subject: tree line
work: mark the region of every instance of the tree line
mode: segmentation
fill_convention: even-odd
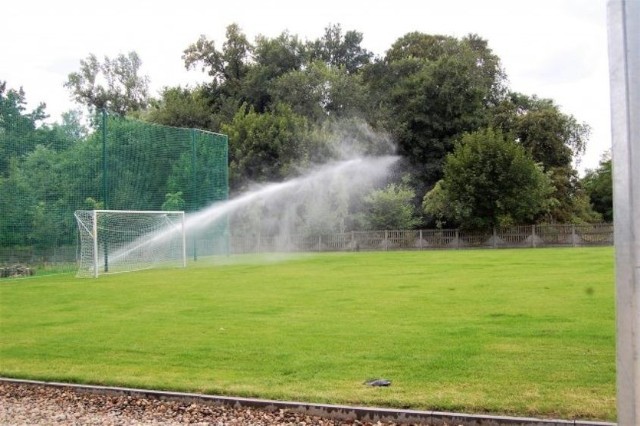
[[[303,167],[343,156],[345,141],[355,141],[360,154],[386,154],[392,150],[401,157],[386,186],[365,195],[368,219],[363,226],[374,228],[458,227],[483,230],[498,225],[544,223],[585,223],[611,220],[611,160],[604,157],[599,167],[580,178],[574,165],[584,152],[589,136],[589,126],[562,112],[553,100],[511,91],[499,58],[479,35],[471,34],[461,38],[412,32],[397,39],[381,57],[362,48],[363,33],[331,24],[317,40],[304,40],[286,31],[275,37],[258,36],[251,43],[238,25],[231,24],[221,45],[203,36],[185,48],[182,57],[185,67],[206,72],[207,81],[195,87],[165,87],[157,97],[149,96],[148,77],[140,75],[141,58],[134,52],[100,60],[92,54],[80,61],[79,71],[70,74],[65,84],[74,100],[93,113],[103,109],[153,123],[221,132],[229,136],[229,181],[232,197],[255,183],[280,181],[297,175]],[[9,89],[3,82],[0,89],[0,116],[16,115],[34,129],[29,148],[21,145],[19,157],[6,129],[0,135],[0,192],[17,183],[15,170],[31,166],[46,179],[57,172],[38,170],[37,156],[52,155],[88,137],[92,130],[83,127],[76,112],[65,113],[60,124],[44,125],[45,106],[27,112],[24,91]],[[14,206],[3,196],[0,201],[3,213]],[[48,166],[62,168],[67,163],[61,158]],[[53,199],[64,199],[62,194],[42,194]]]

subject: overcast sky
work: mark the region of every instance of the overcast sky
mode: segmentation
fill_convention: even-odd
[[[597,167],[600,157],[611,146],[607,43],[606,0],[415,0],[369,1],[324,0],[319,2],[235,0],[228,1],[198,0],[165,1],[151,0],[111,0],[98,2],[89,0],[22,0],[3,3],[0,23],[0,81],[7,81],[9,88],[23,87],[31,105],[44,101],[53,120],[58,120],[61,113],[75,107],[63,85],[69,73],[79,70],[79,61],[93,52],[100,60],[106,55],[112,57],[135,50],[143,61],[142,73],[150,77],[153,97],[165,86],[193,85],[206,80],[206,75],[196,70],[186,71],[181,56],[184,49],[202,34],[222,47],[226,26],[236,22],[252,42],[257,34],[273,37],[286,30],[302,39],[312,40],[321,36],[328,24],[341,24],[343,30],[355,30],[364,34],[362,46],[380,56],[401,36],[412,31],[461,37],[469,33],[475,33],[488,40],[490,48],[500,57],[512,90],[555,100],[565,112],[590,125],[592,129],[589,145],[579,170]]]

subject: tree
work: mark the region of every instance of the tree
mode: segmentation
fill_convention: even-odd
[[[582,184],[589,198],[593,210],[601,214],[604,221],[613,222],[613,203],[612,164],[610,151],[603,155],[599,163],[599,167],[593,170],[587,170],[585,175],[582,179]]]
[[[148,92],[149,77],[139,75],[140,68],[142,63],[137,53],[132,51],[126,55],[120,54],[114,59],[105,56],[103,63],[99,62],[95,55],[91,54],[84,60],[80,60],[80,71],[69,74],[67,81],[64,85],[71,93],[73,99],[77,102],[88,107],[91,112],[105,109],[119,115],[123,115],[145,109],[149,103]]]
[[[35,109],[28,113],[25,112],[27,103],[25,91],[21,87],[19,90],[7,89],[7,85],[6,81],[0,81],[0,124],[6,131],[11,127],[17,128],[26,127],[34,129],[37,127],[37,123],[49,117],[45,112],[46,104],[40,103]]]
[[[447,156],[444,168],[444,177],[434,189],[425,196],[423,205],[426,212],[436,218],[449,220],[467,229],[487,230],[500,225],[530,223],[541,213],[550,207],[549,195],[553,192],[549,178],[527,153],[523,147],[508,139],[498,130],[494,130],[489,128],[464,135],[451,154]]]
[[[0,212],[0,245],[35,245],[42,248],[73,242],[73,211],[76,206],[73,201],[76,194],[72,181],[83,187],[89,187],[88,181],[77,182],[76,172],[85,167],[85,163],[74,156],[81,140],[86,137],[86,130],[80,122],[79,113],[71,112],[64,114],[62,123],[50,125],[41,122],[47,117],[44,111],[45,105],[41,104],[29,113],[26,108],[26,96],[23,90],[6,90],[6,83],[0,83]]]
[[[214,41],[208,39],[203,35],[183,52],[183,58],[186,68],[190,69],[199,65],[203,71],[213,78],[213,83],[217,86],[227,85],[234,88],[229,93],[237,93],[242,80],[248,71],[251,58],[251,52],[253,48],[238,25],[234,23],[228,26],[226,30],[226,40],[223,44],[222,51],[217,50]]]
[[[494,127],[499,128],[505,133],[511,133],[530,153],[535,161],[540,162],[546,170],[556,167],[563,167],[570,166],[573,160],[580,157],[584,152],[589,137],[590,129],[586,123],[579,123],[573,116],[562,113],[557,105],[550,99],[541,99],[536,96],[529,96],[514,92],[509,92],[500,103],[491,109],[491,122]]]
[[[161,207],[162,210],[171,211],[181,211],[185,209],[186,203],[182,196],[183,195],[182,190],[174,193],[167,193],[165,196],[165,201]]]
[[[71,242],[72,228],[68,226],[71,221],[66,219],[73,217],[71,198],[76,194],[71,194],[66,191],[67,187],[66,182],[71,176],[65,173],[63,169],[64,159],[64,153],[55,151],[39,144],[25,159],[20,169],[27,189],[29,203],[28,208],[31,217],[30,230],[28,234],[29,242],[41,247],[55,247],[64,242]]]
[[[251,66],[253,46],[247,41],[246,37],[237,24],[227,26],[226,33],[226,38],[221,51],[217,49],[214,41],[208,39],[203,35],[197,41],[184,50],[182,58],[187,69],[199,67],[213,79],[208,83],[202,86],[202,94],[206,96],[212,116],[213,130],[218,131],[221,124],[231,122],[236,113],[247,100],[243,92],[244,83]]]
[[[23,158],[39,144],[47,142],[48,128],[41,122],[48,117],[45,112],[46,104],[40,103],[32,112],[27,112],[27,104],[26,95],[22,87],[18,90],[8,89],[6,82],[0,81],[0,176],[8,174],[9,163],[12,158]]]
[[[53,123],[52,130],[58,134],[58,138],[66,142],[56,147],[57,149],[65,148],[72,144],[76,143],[87,138],[89,131],[83,123],[83,113],[79,110],[71,110],[62,114],[62,123]]]
[[[491,120],[494,126],[511,135],[525,148],[536,162],[542,165],[544,171],[551,177],[554,190],[553,196],[557,203],[545,216],[544,221],[565,223],[572,222],[590,222],[598,219],[589,207],[589,203],[573,164],[578,162],[585,149],[590,130],[588,125],[578,122],[573,116],[562,113],[552,100],[539,98],[511,92],[497,105],[490,110]]]
[[[272,39],[262,36],[256,37],[253,53],[255,62],[251,65],[243,82],[243,97],[259,113],[265,112],[273,102],[270,91],[273,82],[281,76],[291,72],[301,70],[306,61],[306,47],[296,36],[292,36],[288,32],[284,32],[277,37]]]
[[[28,236],[31,226],[33,213],[31,207],[34,201],[29,191],[28,181],[18,166],[18,162],[16,158],[11,158],[8,162],[4,177],[0,175],[0,210],[2,214],[0,217],[0,246],[28,245]]]
[[[322,163],[332,160],[341,160],[357,158],[367,156],[378,156],[393,155],[395,151],[395,143],[387,133],[374,129],[363,119],[356,117],[350,118],[330,118],[312,127],[310,138],[312,148],[310,158],[314,163]]]
[[[494,104],[501,94],[505,77],[498,58],[488,47],[485,41],[476,36],[469,36],[460,40],[447,36],[436,36],[414,32],[406,35],[397,40],[387,52],[386,56],[364,70],[364,80],[370,89],[371,97],[369,102],[380,112],[371,116],[376,120],[375,125],[388,130],[398,142],[398,154],[404,157],[406,166],[416,177],[421,186],[418,190],[420,197],[442,177],[442,169],[446,155],[453,150],[454,141],[464,133],[473,131],[486,125],[488,107]]]
[[[230,184],[232,189],[242,188],[249,183],[278,181],[291,176],[295,173],[296,167],[308,159],[307,138],[308,127],[306,119],[294,113],[290,107],[280,103],[266,113],[260,114],[246,106],[239,110],[231,123],[223,126],[222,131],[229,136],[229,162]]]
[[[417,225],[420,221],[416,218],[413,202],[416,193],[404,183],[399,184],[391,183],[386,188],[374,190],[364,198],[365,214],[365,220],[369,228],[375,230],[406,229],[410,229]]]
[[[333,118],[348,117],[356,115],[363,109],[366,102],[365,88],[359,75],[350,75],[342,68],[329,67],[325,63],[317,61],[313,63],[307,68],[296,71],[292,71],[280,77],[273,82],[269,91],[274,103],[287,103],[298,114],[306,117],[313,122],[321,122],[330,117]]]
[[[307,48],[309,52],[309,58],[311,62],[319,60],[325,63],[329,66],[337,68],[344,68],[348,74],[353,74],[359,71],[361,68],[370,63],[373,54],[360,46],[363,39],[362,33],[351,30],[343,34],[340,24],[326,26],[324,36],[320,39],[308,43]]]
[[[207,95],[202,87],[193,89],[177,87],[165,88],[161,93],[161,99],[153,101],[145,116],[146,120],[159,124],[177,127],[207,129],[215,131],[219,128],[220,123],[215,120],[215,116],[211,110],[210,103]]]

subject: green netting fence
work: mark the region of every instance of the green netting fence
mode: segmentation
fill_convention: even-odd
[[[136,210],[181,210],[192,212],[228,197],[228,136],[200,130],[169,127],[103,114],[96,117],[91,131],[86,134],[74,132],[62,125],[36,127],[21,115],[4,115],[0,121],[0,266],[25,265],[41,272],[74,270],[76,265],[77,233],[73,211],[97,209]],[[207,231],[189,236],[189,256],[213,254],[225,250],[226,224],[217,224]]]

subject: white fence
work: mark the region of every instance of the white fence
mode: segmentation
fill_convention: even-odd
[[[549,247],[564,246],[572,247],[613,245],[614,224],[590,224],[588,225],[536,225],[499,228],[487,233],[470,232],[459,230],[410,230],[358,231],[310,236],[296,235],[285,236],[245,235],[232,234],[228,241],[225,236],[213,244],[208,239],[206,244],[199,244],[197,250],[199,256],[227,253],[290,252],[358,251],[415,250],[444,249]],[[0,256],[8,261],[6,265],[20,264],[33,265],[69,265],[70,270],[74,270],[78,248],[69,246],[46,250],[37,250],[32,247],[8,250],[0,248]],[[193,247],[188,244],[188,257],[193,258]]]
[[[613,224],[605,224],[569,225],[534,225],[497,228],[490,232],[483,233],[458,230],[407,230],[361,231],[310,236],[296,235],[280,235],[276,236],[254,235],[250,236],[232,235],[229,241],[230,253],[287,252],[365,251],[447,249],[551,247],[566,246],[571,247],[613,245]]]

